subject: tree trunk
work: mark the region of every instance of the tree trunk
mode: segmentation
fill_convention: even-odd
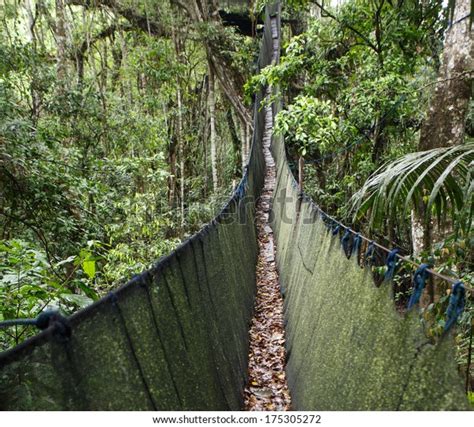
[[[471,0],[456,0],[452,27],[447,30],[441,64],[438,76],[438,83],[435,88],[431,101],[427,117],[422,126],[419,145],[420,151],[428,150],[433,148],[461,144],[463,140],[469,103],[472,92],[472,80],[474,72],[474,50],[473,37],[469,27],[469,17]]]
[[[60,92],[64,91],[65,87],[67,73],[66,60],[66,45],[67,41],[66,36],[65,11],[65,7],[64,0],[55,0],[56,15],[55,28],[55,34],[57,49],[56,59],[57,63],[57,80]]]
[[[386,142],[383,134],[384,128],[381,118],[377,116],[374,130],[373,137],[374,142],[372,154],[372,161],[377,167],[380,163],[385,147]]]
[[[39,117],[39,112],[41,104],[41,93],[37,90],[36,65],[36,61],[33,64],[33,71],[31,80],[30,85],[30,92],[32,101],[31,106],[31,116],[34,124],[36,124]],[[31,0],[25,0],[25,6],[28,19],[27,32],[27,36],[28,40],[32,45],[36,52],[37,46],[37,40],[35,28],[36,22],[38,18],[38,10],[33,11],[33,6]]]
[[[174,125],[170,124],[168,138],[169,138],[168,153],[169,176],[168,177],[168,204],[171,209],[176,208],[176,183],[177,169],[176,165],[177,161],[176,156],[176,142],[175,137],[173,134],[173,126]]]
[[[251,128],[249,124],[248,123],[244,123],[245,127],[245,132],[246,140],[245,144],[246,148],[246,154],[245,152],[246,157],[246,161],[247,163],[250,153],[253,139],[252,141],[252,138],[253,136]]]
[[[185,161],[184,138],[183,111],[182,90],[182,79],[179,73],[176,77],[176,92],[177,114],[177,122],[176,137],[178,149],[180,180],[180,207],[181,229],[184,229],[185,219]],[[178,63],[182,63],[183,61],[182,55],[183,45],[180,33],[175,31],[175,25],[173,25],[172,32],[172,39],[174,44],[176,56]]]
[[[181,227],[184,227],[185,218],[184,211],[185,184],[185,163],[184,152],[183,129],[182,104],[182,94],[179,79],[178,80],[177,90],[176,94],[177,98],[178,118],[177,136],[179,157],[180,171],[180,200],[181,222]]]
[[[202,140],[203,158],[203,198],[206,199],[208,192],[208,159],[207,148],[209,137],[209,111],[208,104],[209,96],[208,92],[209,88],[208,81],[208,75],[204,79],[202,86],[203,90],[201,95],[203,102],[203,108],[200,110],[204,112],[204,120],[202,124],[202,135],[201,142]]]
[[[241,150],[242,150],[240,138],[239,138],[233,116],[231,107],[229,107],[226,114],[226,117],[229,129],[233,147],[233,173],[234,177],[240,177],[242,172],[241,161],[242,155]]]
[[[419,146],[420,152],[435,148],[459,144],[463,142],[466,121],[472,90],[472,81],[474,70],[474,45],[469,23],[470,6],[471,0],[456,0],[452,25],[447,30],[438,79],[430,104],[427,116],[421,128]],[[418,206],[417,212],[412,214],[413,253],[418,256],[422,251],[430,248],[433,236],[440,236],[442,230],[436,230],[431,220],[426,218],[425,206]]]
[[[216,192],[218,188],[217,160],[217,147],[216,122],[215,99],[215,80],[213,71],[211,65],[209,68],[209,105],[210,127],[210,134],[211,168],[212,172],[213,188],[214,192]]]

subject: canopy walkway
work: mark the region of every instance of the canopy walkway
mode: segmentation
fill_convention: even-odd
[[[0,355],[0,408],[4,410],[238,410],[243,408],[249,352],[249,324],[253,313],[258,249],[255,222],[255,202],[261,194],[265,176],[265,160],[262,141],[265,128],[265,109],[258,108],[265,94],[263,90],[255,99],[253,144],[243,178],[222,212],[210,223],[172,253],[113,293],[64,321],[53,317],[45,331]],[[360,267],[355,256],[347,258],[348,252],[358,254],[360,239],[346,233],[340,240],[338,228],[327,230],[331,222],[312,201],[300,193],[287,163],[283,140],[274,136],[271,147],[276,173],[270,221],[277,246],[276,258],[284,300],[284,314],[286,325],[287,375],[293,409],[312,410],[455,410],[469,409],[461,378],[456,369],[453,340],[449,332],[436,342],[427,338],[415,309],[402,316],[396,311],[388,284],[376,287],[370,269]],[[258,66],[262,68],[279,59],[280,41],[280,7],[278,3],[267,8]],[[272,104],[273,116],[281,109],[281,101]],[[459,306],[452,306],[452,313],[458,313]],[[271,88],[274,94],[278,100],[278,88]]]

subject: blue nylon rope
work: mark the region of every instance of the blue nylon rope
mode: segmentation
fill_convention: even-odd
[[[366,266],[367,265],[371,265],[372,264],[374,260],[375,250],[375,246],[374,242],[370,242],[368,246],[364,257]]]
[[[346,229],[345,233],[344,234],[341,239],[341,244],[345,253],[349,258],[351,254],[349,246],[350,241],[351,231],[350,229]]]
[[[444,331],[447,332],[456,322],[458,318],[464,310],[465,300],[465,288],[462,282],[458,280],[452,287],[452,289],[448,307],[446,313],[446,322],[444,327]]]
[[[393,279],[397,265],[397,254],[399,251],[398,247],[389,252],[386,260],[387,270],[383,279],[387,281]]]
[[[411,309],[414,305],[418,304],[427,279],[429,275],[428,269],[429,265],[424,263],[419,266],[416,271],[413,277],[413,292],[411,296],[407,305],[407,309]]]
[[[332,230],[332,235],[335,236],[339,233],[340,227],[340,225],[335,225],[335,226]]]
[[[40,313],[36,318],[30,319],[10,319],[0,322],[0,328],[4,328],[18,325],[27,326],[34,326],[41,330],[45,330],[51,326],[55,326],[53,333],[55,337],[61,340],[65,340],[69,338],[71,334],[71,328],[68,319],[60,314],[58,310],[52,309],[47,309]]]
[[[331,227],[332,222],[328,216],[324,211],[320,210],[320,215],[323,222],[326,227],[326,228],[330,229]]]

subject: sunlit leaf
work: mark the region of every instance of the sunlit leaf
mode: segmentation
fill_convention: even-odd
[[[96,271],[96,262],[93,260],[86,260],[82,262],[82,267],[84,271],[90,279],[93,279],[95,277]]]

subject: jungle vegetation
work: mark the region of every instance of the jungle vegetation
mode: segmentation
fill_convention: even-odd
[[[472,248],[474,104],[471,99],[473,64],[472,35],[460,35],[449,29],[470,22],[463,17],[469,0],[458,0],[447,8],[442,0],[349,0],[342,2],[286,0],[283,19],[285,40],[280,64],[255,73],[263,1],[167,0],[2,0],[0,7],[1,29],[0,52],[0,319],[33,317],[46,306],[60,306],[67,314],[87,305],[152,264],[213,217],[239,180],[251,140],[251,113],[253,93],[264,84],[280,85],[285,90],[284,109],[276,119],[276,132],[285,136],[288,154],[296,173],[300,159],[304,160],[304,189],[324,210],[385,245],[397,246],[417,261],[432,261],[437,271],[461,278],[467,286],[474,287]],[[473,312],[471,299],[463,316],[458,340],[460,361],[465,361]],[[439,316],[440,327],[450,287],[439,284],[435,297],[426,308],[428,315]],[[0,336],[2,349],[19,342],[33,332],[17,329]],[[452,117],[446,101],[451,95],[462,101]],[[446,70],[446,58],[458,58],[456,71]],[[464,43],[468,52],[455,49]],[[454,137],[448,132],[458,123]]]

